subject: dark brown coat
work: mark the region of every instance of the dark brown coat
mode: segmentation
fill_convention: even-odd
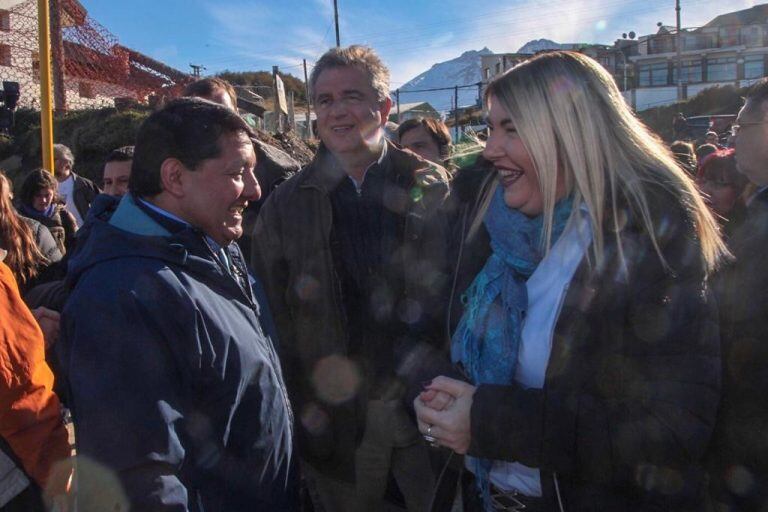
[[[333,157],[321,146],[314,161],[275,190],[261,210],[254,232],[252,254],[253,267],[265,285],[279,334],[280,355],[297,422],[300,455],[317,469],[335,478],[354,479],[353,454],[364,428],[366,375],[351,355],[339,280],[335,270],[330,243],[332,208],[328,193],[346,176],[333,163]],[[407,292],[397,301],[409,310],[410,335],[392,342],[398,376],[410,391],[422,381],[446,372],[450,367],[440,331],[447,292],[447,227],[440,208],[448,193],[448,179],[446,171],[390,144],[384,164],[395,177],[393,187],[385,192],[385,204],[405,218],[405,233],[399,253]],[[403,390],[401,394],[404,398],[416,395]]]

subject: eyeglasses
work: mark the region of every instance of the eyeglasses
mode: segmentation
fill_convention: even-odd
[[[730,129],[731,136],[735,137],[738,133],[741,128],[751,126],[766,124],[768,124],[768,121],[763,121],[761,122],[745,122],[738,124],[733,124]]]

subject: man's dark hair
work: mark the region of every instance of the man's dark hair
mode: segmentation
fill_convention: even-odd
[[[191,83],[185,88],[183,96],[194,97],[198,97],[208,99],[212,96],[217,89],[221,89],[225,91],[231,99],[233,107],[237,109],[237,95],[233,86],[226,80],[216,77],[200,79]]]
[[[689,142],[677,140],[670,145],[670,149],[678,163],[688,172],[690,176],[695,176],[697,169],[697,160],[693,145]]]
[[[19,200],[23,205],[31,206],[35,195],[41,190],[49,188],[53,190],[55,196],[57,195],[58,183],[50,171],[43,169],[36,169],[27,175],[21,185],[19,196]]]
[[[169,158],[175,158],[182,162],[188,169],[195,170],[202,161],[218,157],[221,153],[220,139],[223,134],[242,132],[252,138],[253,133],[243,119],[233,111],[223,106],[201,98],[180,98],[170,102],[147,118],[140,127],[136,142],[129,183],[129,189],[138,196],[151,197],[162,192],[160,170],[163,162]]]
[[[407,120],[400,124],[397,131],[399,141],[405,133],[420,126],[423,126],[432,139],[436,142],[441,158],[446,159],[450,156],[450,150],[452,139],[448,127],[441,121],[433,118],[418,117]]]
[[[768,100],[768,78],[763,78],[755,83],[748,89],[745,100],[749,102],[753,109],[758,107],[763,104],[764,101]]]
[[[695,151],[697,162],[700,163],[708,156],[718,150],[717,146],[710,144],[702,144]]]
[[[122,162],[129,161],[133,160],[134,152],[134,146],[125,146],[112,150],[105,160],[105,163],[114,162]]]

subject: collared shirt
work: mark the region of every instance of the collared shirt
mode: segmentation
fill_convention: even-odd
[[[170,212],[156,205],[151,203],[140,197],[137,197],[137,205],[141,208],[157,222],[171,233],[175,233],[183,229],[193,227],[191,224]],[[204,235],[206,241],[217,256],[226,271],[231,274],[231,263],[228,252],[225,247],[221,246],[208,235]]]
[[[66,208],[76,219],[78,227],[83,226],[83,219],[78,211],[74,201],[74,175],[70,174],[68,178],[62,182],[59,181],[57,193],[64,199]]]
[[[353,183],[358,194],[361,194],[362,187],[368,172],[374,165],[382,165],[387,155],[387,145],[386,141],[382,138],[382,144],[383,146],[379,158],[373,162],[366,168],[360,181],[360,183],[352,177],[348,175],[348,179]]]
[[[592,239],[589,217],[585,206],[581,207],[581,215],[577,217],[575,222],[569,225],[531,276],[526,283],[528,294],[528,308],[523,326],[516,370],[515,381],[523,387],[539,389],[543,388],[551,351],[554,331],[570,283]],[[490,481],[501,490],[516,490],[528,496],[542,496],[539,468],[526,467],[519,463],[495,461],[490,474]],[[510,429],[516,427],[510,424]]]

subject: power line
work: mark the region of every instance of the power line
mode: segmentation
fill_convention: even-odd
[[[527,34],[534,34],[561,22],[561,20],[553,20],[552,23],[523,30],[513,31],[509,30],[509,26],[512,22],[516,25],[528,25],[527,21],[532,21],[539,18],[542,7],[555,6],[564,3],[559,1],[537,3],[537,12],[517,17],[513,20],[504,20],[494,23],[488,24],[485,31],[477,36],[463,41],[464,45],[477,41],[487,42],[503,38],[521,37]],[[413,45],[417,42],[425,42],[437,33],[428,31],[417,36],[405,39],[393,40],[390,33],[380,33],[387,38],[379,44],[374,36],[379,34],[366,34],[369,44],[380,51],[417,50],[434,46],[430,44]],[[520,8],[510,8],[468,17],[455,18],[464,22],[469,19],[479,19],[492,16],[498,18],[500,13],[511,12],[519,12]],[[210,61],[216,65],[236,64],[248,60],[248,57]],[[292,48],[283,48],[282,51],[297,52],[302,49],[307,49],[318,46],[312,45],[305,45]],[[594,11],[590,8],[585,8],[568,11],[569,14],[579,14]],[[609,3],[603,7],[606,9],[622,5],[624,0]],[[599,15],[587,17],[584,21],[600,20],[604,16]],[[645,11],[645,9],[641,8],[622,12],[628,14]],[[442,21],[440,32],[445,32],[449,30]],[[300,68],[303,64],[296,64],[285,68]],[[332,21],[327,28],[323,43],[333,23]],[[433,23],[416,26],[419,27],[429,27],[437,24]],[[691,4],[702,3],[707,0],[693,0]],[[499,31],[488,31],[488,27],[502,29]],[[263,62],[270,62],[269,57],[265,56]]]
[[[482,81],[474,84],[468,85],[456,85],[448,87],[432,88],[427,89],[413,90],[409,89],[407,90],[403,90],[399,89],[401,94],[404,93],[411,93],[430,92],[448,90],[454,90],[457,88],[461,89],[470,88],[476,88],[482,84]]]
[[[446,27],[445,21],[438,23],[428,23],[414,26],[409,30],[420,31],[419,37],[401,38],[396,43],[411,42],[447,32],[452,27]],[[389,46],[385,43],[393,40],[391,31],[385,32],[355,34],[347,39],[354,40],[364,39],[377,48]],[[520,7],[500,9],[474,16],[465,16],[452,19],[465,25],[468,20],[479,19],[486,17],[492,17],[496,18],[505,13],[519,13]],[[533,12],[526,16],[517,16],[513,21],[518,24],[528,21],[534,21],[541,16],[538,12]],[[280,51],[292,51],[298,53],[302,50],[311,50],[317,47],[313,44],[306,44],[288,48],[282,47]],[[537,4],[537,11],[548,7],[553,7],[565,3],[561,0],[552,0],[547,2],[543,1]],[[623,5],[626,0],[614,0],[603,7],[607,8]],[[567,11],[571,13],[593,12],[593,8],[583,8]],[[488,25],[492,27],[497,26],[507,26],[511,20],[502,20],[502,21]],[[439,27],[439,30],[425,32],[419,29],[433,26]],[[639,9],[631,12],[641,12],[646,9]],[[374,44],[381,40],[381,44]],[[323,48],[323,53],[328,48]],[[329,26],[333,25],[333,20]]]
[[[553,19],[546,23],[533,26],[529,22],[535,21],[541,17],[540,11],[517,17],[514,21],[514,25],[530,26],[530,28],[515,31],[508,29],[511,23],[508,19],[487,25],[485,30],[475,36],[462,40],[462,43],[466,44],[477,41],[486,43],[493,40],[503,38],[507,39],[524,36],[534,37],[542,31],[552,27],[556,27],[562,24],[562,19]],[[405,39],[396,39],[389,36],[385,42],[377,44],[372,40],[365,41],[379,51],[386,50],[393,52],[434,47],[430,44],[416,45],[412,43],[429,40],[431,34],[422,34],[418,36]],[[585,22],[599,21],[605,17],[601,14],[581,18]],[[593,13],[595,9],[586,8],[568,11],[570,14]],[[646,10],[642,8],[622,11],[625,14],[641,13]],[[623,4],[624,0],[606,5],[606,8]],[[704,2],[707,0],[700,0],[696,3]]]

